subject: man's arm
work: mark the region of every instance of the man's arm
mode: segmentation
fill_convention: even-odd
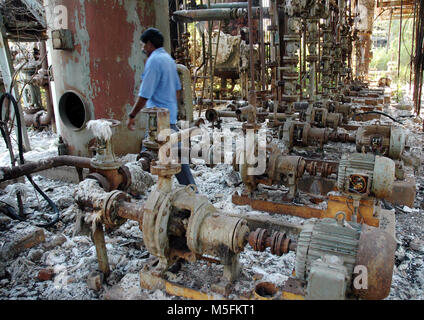
[[[137,100],[133,107],[132,111],[130,112],[129,117],[127,122],[127,126],[129,130],[134,130],[135,121],[135,117],[140,110],[145,106],[147,101],[152,97],[158,84],[159,78],[157,63],[149,58],[142,76],[142,80],[139,91]]]
[[[133,107],[131,112],[129,114],[127,122],[127,126],[129,130],[133,131],[135,128],[134,129],[135,122],[135,118],[139,111],[144,108],[145,105],[147,101],[147,99],[140,96],[138,96],[137,100]]]

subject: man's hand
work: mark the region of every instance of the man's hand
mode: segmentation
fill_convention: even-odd
[[[135,129],[135,118],[128,117],[127,123],[127,127],[130,131],[134,131]]]
[[[132,109],[132,110],[128,116],[127,124],[127,128],[131,131],[134,131],[135,129],[135,117],[141,109],[143,109],[147,101],[147,99],[139,96],[137,99],[137,100]],[[130,115],[133,115],[133,117],[130,117]]]

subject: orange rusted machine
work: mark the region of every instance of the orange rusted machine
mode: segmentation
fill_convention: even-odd
[[[283,155],[276,144],[270,143],[267,147],[267,166],[265,172],[261,176],[248,174],[249,164],[245,160],[242,165],[235,164],[234,169],[240,173],[245,189],[242,195],[236,192],[232,198],[233,203],[239,205],[250,205],[253,209],[275,213],[286,214],[307,218],[322,218],[329,217],[334,218],[337,212],[342,211],[346,213],[346,219],[378,227],[380,220],[384,217],[394,220],[393,212],[381,208],[381,199],[390,199],[395,185],[395,162],[388,158],[371,154],[345,154],[339,163],[326,161],[309,160],[299,156],[293,156]],[[332,188],[326,190],[327,198],[308,195],[315,204],[321,203],[319,206],[309,206],[292,203],[299,197],[298,190],[299,181],[305,177],[305,173],[309,173],[309,178],[317,176],[321,179],[337,176],[337,181],[333,180]],[[323,206],[322,202],[327,199],[327,207]],[[280,191],[280,194],[274,195],[272,191]]]
[[[110,270],[104,241],[103,224],[109,229],[116,229],[128,219],[139,222],[146,248],[155,257],[147,261],[140,272],[140,287],[153,291],[161,288],[169,294],[195,299],[383,299],[390,293],[396,243],[389,230],[345,221],[345,213],[339,212],[336,218],[310,219],[302,226],[294,227],[301,230],[296,239],[283,232],[271,232],[262,228],[251,231],[248,220],[218,211],[205,197],[195,193],[195,189],[190,186],[170,189],[172,173],[178,172],[178,166],[158,164],[152,166],[152,171],[160,175],[158,183],[146,202],[130,200],[129,196],[120,191],[104,192],[96,180],[88,179],[82,181],[75,194],[76,202],[83,211],[85,217],[79,221],[95,222],[96,228],[93,235],[99,262],[99,269],[107,276]],[[271,283],[264,283],[251,278],[251,289],[242,293],[235,290],[242,266],[239,261],[239,254],[246,249],[247,242],[253,250],[263,252],[266,248],[270,248],[270,252],[278,256],[296,251],[296,261],[293,272],[282,286]],[[191,286],[174,281],[170,268],[182,262],[194,263],[198,260],[204,260],[214,264],[224,264],[223,274],[201,287]],[[365,266],[369,276],[367,289],[353,286],[358,266]],[[93,190],[90,195],[83,191],[87,189]],[[311,250],[308,248],[317,248],[318,243],[320,249]]]
[[[75,200],[81,210],[77,220],[77,230],[88,230],[95,244],[100,269],[106,277],[110,272],[104,237],[104,225],[109,231],[118,228],[128,219],[137,221],[143,234],[144,246],[155,258],[148,260],[140,272],[140,286],[150,290],[163,289],[169,294],[195,299],[223,299],[228,298],[265,299],[382,299],[389,295],[396,243],[387,225],[378,228],[347,221],[345,212],[337,212],[334,218],[310,219],[302,226],[284,225],[286,232],[271,230],[282,226],[271,224],[271,228],[257,228],[258,221],[219,211],[208,201],[207,197],[198,194],[195,186],[182,186],[172,189],[172,176],[179,172],[181,166],[167,157],[168,149],[163,147],[179,133],[169,136],[158,135],[156,139],[159,144],[158,161],[152,161],[150,172],[159,177],[156,186],[145,201],[135,200],[127,193],[118,189],[106,191],[100,181],[94,177],[88,177],[77,186],[75,193]],[[283,286],[251,280],[252,287],[249,292],[240,293],[235,290],[235,285],[239,279],[242,266],[239,260],[239,254],[246,249],[248,243],[253,250],[261,252],[270,247],[270,253],[280,256],[296,250],[296,263],[292,274]],[[181,262],[195,263],[199,259],[223,265],[223,274],[207,284],[208,290],[192,287],[173,281],[169,271],[172,266]],[[369,274],[367,290],[354,284],[358,266],[364,266]],[[142,164],[130,165],[129,170],[132,176],[142,171]],[[112,155],[102,154],[95,160],[96,164],[102,159],[109,163]],[[167,110],[157,110],[160,119],[166,119]],[[158,121],[161,130],[170,125],[168,121]],[[349,187],[358,188],[360,181]]]

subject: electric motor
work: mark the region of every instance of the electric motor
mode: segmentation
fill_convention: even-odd
[[[306,121],[314,125],[321,127],[330,127],[335,129],[342,124],[343,116],[339,113],[331,113],[325,108],[317,108],[312,105],[307,109],[305,116]]]
[[[341,299],[350,298],[373,299],[384,299],[390,291],[394,261],[394,255],[396,248],[396,243],[393,236],[380,229],[346,221],[339,218],[345,214],[340,212],[335,219],[310,219],[306,221],[297,243],[295,271],[297,278],[307,282],[306,293],[306,299]],[[357,277],[361,278],[359,282]]]
[[[328,129],[324,128],[313,128],[310,124],[306,122],[292,121],[286,121],[283,127],[282,134],[282,138],[284,143],[286,147],[290,150],[295,146],[302,146],[319,145],[322,149],[323,144],[327,142],[329,137],[329,133]]]
[[[400,158],[405,146],[406,137],[403,129],[391,126],[387,126],[376,124],[375,125],[365,126],[358,128],[356,136],[356,148],[358,152],[369,152],[388,157],[395,160]]]
[[[344,154],[339,163],[338,177],[337,186],[339,191],[360,196],[360,197],[373,196],[380,198],[384,198],[391,195],[395,178],[395,165],[394,161],[388,158],[369,154],[353,153],[355,154]]]

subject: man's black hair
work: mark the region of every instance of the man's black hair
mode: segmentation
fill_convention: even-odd
[[[159,48],[163,47],[164,42],[164,38],[162,34],[158,29],[154,28],[151,27],[144,31],[140,38],[141,41],[146,44],[149,40],[155,47],[155,48]]]

